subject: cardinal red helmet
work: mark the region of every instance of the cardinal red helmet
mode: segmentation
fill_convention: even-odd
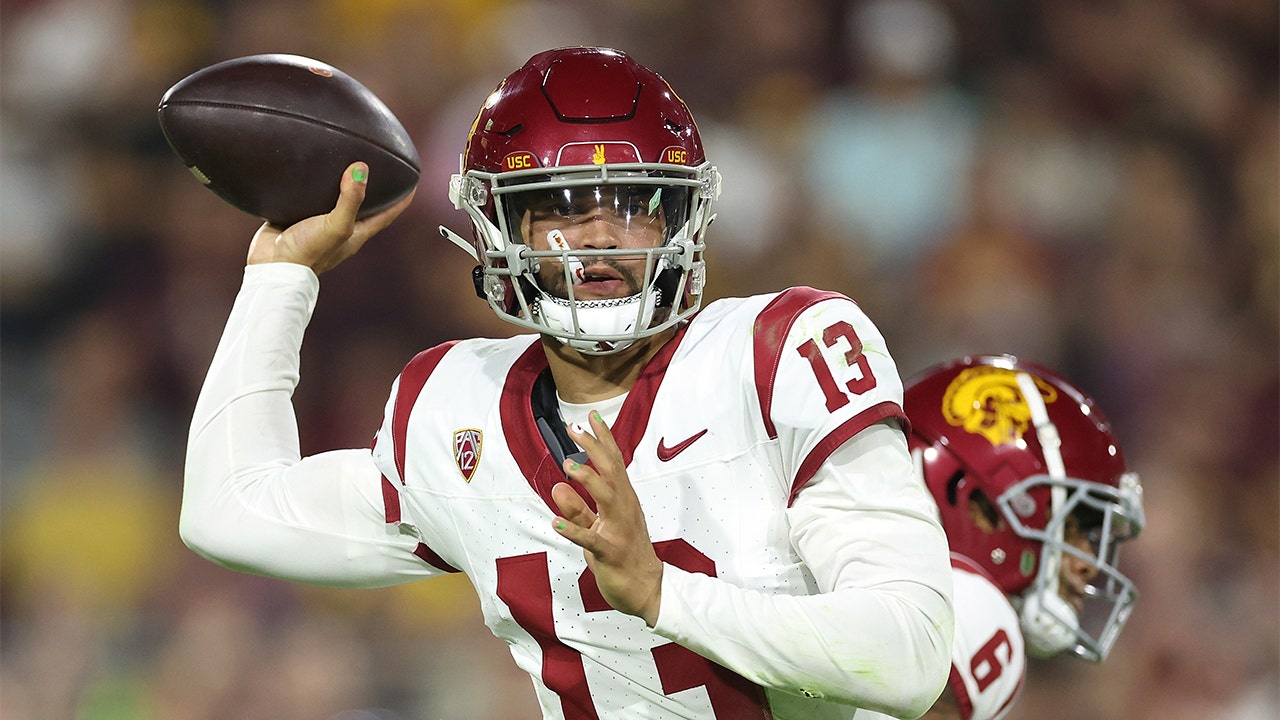
[[[661,76],[617,50],[576,46],[539,53],[502,81],[484,103],[470,131],[459,173],[451,182],[450,195],[457,207],[467,212],[474,226],[471,243],[442,227],[442,232],[481,261],[475,276],[478,292],[502,319],[559,338],[585,353],[609,353],[684,320],[700,307],[704,278],[704,235],[719,188],[719,174],[706,158],[692,113]],[[612,203],[626,208],[618,213],[662,226],[662,244],[647,250],[571,249],[562,236],[524,237],[521,219],[529,208],[550,198],[562,205]],[[577,300],[573,290],[585,266],[624,254],[648,260],[639,294],[623,299]],[[543,263],[563,273],[564,283],[552,283],[537,274]],[[552,284],[563,285],[563,293],[550,292]]]
[[[975,561],[1020,608],[1029,652],[1044,656],[1067,650],[1097,662],[1105,657],[1137,598],[1133,584],[1116,568],[1118,544],[1137,535],[1144,523],[1140,486],[1136,474],[1128,471],[1120,445],[1110,425],[1092,399],[1050,369],[1010,356],[984,356],[956,359],[927,369],[905,383],[904,408],[911,425],[909,443],[935,500],[953,552]],[[1059,597],[1059,568],[1066,555],[1085,560],[1096,572],[1085,591],[1082,612]],[[1068,522],[1088,533],[1090,552],[1063,541]],[[998,516],[982,523],[969,500],[996,511]]]

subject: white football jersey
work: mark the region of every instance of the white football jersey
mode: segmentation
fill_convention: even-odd
[[[488,628],[507,642],[517,663],[533,677],[544,714],[552,718],[770,718],[784,705],[799,717],[850,717],[854,708],[790,695],[775,702],[764,689],[650,630],[641,619],[614,611],[602,598],[580,548],[554,533],[552,486],[566,479],[539,432],[531,406],[531,390],[548,363],[536,337],[524,336],[498,340],[466,340],[424,351],[398,377],[373,452],[383,478],[386,518],[420,539],[418,555],[442,571],[464,571],[476,586]],[[653,358],[629,393],[611,429],[624,456],[658,554],[668,565],[774,595],[811,595],[818,589],[791,544],[785,510],[827,457],[855,434],[882,420],[901,418],[901,382],[880,333],[853,302],[837,294],[795,287],[783,293],[711,302]]]
[[[964,720],[996,720],[1004,716],[1022,688],[1027,666],[1025,648],[1017,614],[1002,591],[974,562],[953,552],[952,558],[956,616],[956,626],[953,648],[953,662],[949,685],[955,695]]]
[[[953,582],[955,615],[955,632],[952,650],[952,667],[947,686],[955,697],[962,720],[1000,720],[1013,704],[1023,685],[1027,664],[1023,639],[1017,614],[1004,594],[981,568],[966,557],[952,553]],[[889,716],[861,709],[855,716],[856,720],[891,720]]]

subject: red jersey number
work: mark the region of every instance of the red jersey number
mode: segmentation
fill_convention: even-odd
[[[599,720],[587,682],[581,654],[558,639],[554,626],[552,592],[547,554],[543,552],[497,560],[497,594],[508,606],[515,621],[535,638],[543,652],[542,679],[545,685],[559,695],[566,720]],[[735,673],[675,643],[667,643],[651,649],[651,655],[666,695],[705,686],[716,719],[757,718],[764,720],[771,717],[763,690]],[[684,540],[669,540],[653,544],[660,560],[683,570],[715,577],[716,573],[714,562]],[[592,572],[588,568],[580,575],[578,585],[584,608],[587,612],[614,612],[601,595]]]
[[[847,321],[839,321],[825,328],[822,335],[823,344],[828,348],[834,347],[840,339],[846,340],[850,346],[843,356],[846,364],[857,369],[858,375],[844,385],[848,393],[856,396],[874,389],[877,383],[867,358],[862,352],[862,344],[853,327]],[[797,352],[809,362],[818,383],[824,394],[828,411],[833,412],[849,403],[850,399],[844,390],[840,388],[822,351],[812,338],[797,347]]]
[[[982,692],[1003,673],[1004,665],[1001,659],[1001,655],[1008,658],[1012,648],[1007,634],[1004,629],[999,629],[974,655],[971,660],[970,672],[975,681],[977,692]],[[1003,647],[1003,653],[999,652]]]

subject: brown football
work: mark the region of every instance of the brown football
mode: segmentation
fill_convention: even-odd
[[[158,108],[159,123],[171,148],[203,184],[232,206],[283,227],[332,209],[338,196],[341,173],[351,162],[364,161],[370,166],[369,182],[360,217],[371,215],[399,201],[417,185],[421,161],[409,134],[388,107],[363,84],[329,64],[293,54],[262,54],[224,61],[200,70],[179,81],[163,95]]]

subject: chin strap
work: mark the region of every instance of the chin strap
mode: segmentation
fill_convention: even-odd
[[[588,459],[587,454],[578,447],[568,434],[563,420],[560,415],[554,382],[550,369],[546,369],[538,377],[534,383],[531,400],[531,405],[537,426],[544,441],[556,461],[558,467],[562,468],[564,461],[569,458],[580,463],[586,463]]]

